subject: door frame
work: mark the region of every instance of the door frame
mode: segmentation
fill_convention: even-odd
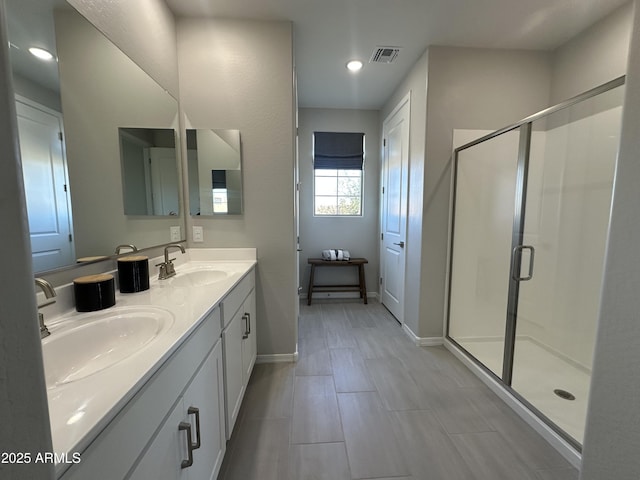
[[[407,160],[406,183],[403,217],[405,243],[406,245],[408,208],[408,193],[410,164],[410,149],[411,105],[411,91],[408,91],[385,118],[382,123],[382,132],[380,176],[380,192],[379,237],[380,241],[379,254],[379,267],[380,271],[378,289],[380,303],[384,305],[383,300],[383,279],[385,275],[383,256],[384,256],[384,241],[382,235],[384,231],[385,221],[384,217],[385,209],[384,207],[385,197],[384,189],[386,185],[387,171],[387,158],[388,144],[386,146],[387,128],[391,120],[406,106],[408,107],[407,122]],[[398,321],[404,328],[405,296],[406,279],[407,249],[404,250],[402,285],[402,297],[399,302],[401,310]]]

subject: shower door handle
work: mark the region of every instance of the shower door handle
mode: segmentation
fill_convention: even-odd
[[[527,281],[533,278],[534,263],[535,253],[535,248],[530,245],[521,245],[514,248],[512,254],[512,262],[511,266],[512,276],[513,280],[518,281]],[[522,253],[525,249],[530,251],[529,267],[527,276],[525,277],[519,276],[518,278],[515,274],[516,261],[521,261]]]

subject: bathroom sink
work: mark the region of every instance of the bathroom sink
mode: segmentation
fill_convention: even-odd
[[[188,270],[178,271],[175,277],[173,277],[165,281],[167,284],[178,287],[198,287],[210,285],[226,279],[230,274],[226,271],[208,267],[196,267]]]
[[[69,320],[69,325],[59,328],[42,342],[47,389],[82,379],[108,368],[124,360],[141,351],[155,339],[167,331],[174,321],[173,313],[163,309],[144,306],[146,307],[117,307],[105,311],[88,314],[80,320]]]

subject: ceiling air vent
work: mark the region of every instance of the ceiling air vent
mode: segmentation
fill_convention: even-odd
[[[400,47],[392,47],[386,46],[384,47],[376,47],[370,59],[370,63],[380,63],[389,64],[394,62],[397,58],[400,51]]]

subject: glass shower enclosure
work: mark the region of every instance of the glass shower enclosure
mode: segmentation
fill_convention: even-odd
[[[516,397],[579,450],[582,444],[601,291],[616,159],[618,150],[624,88],[624,76],[586,93],[455,149],[453,172],[453,208],[451,232],[447,338],[506,386]]]

